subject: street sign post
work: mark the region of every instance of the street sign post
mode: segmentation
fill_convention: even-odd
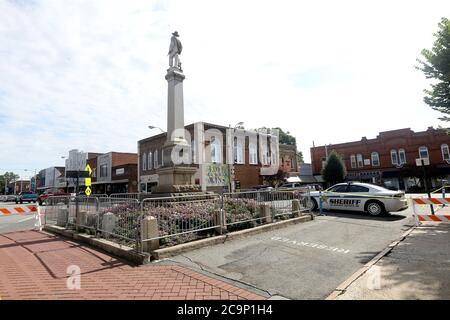
[[[84,171],[88,173],[88,177],[85,178],[85,187],[86,185],[85,193],[88,197],[90,196],[92,192],[91,187],[91,178],[92,170],[89,164],[87,164]]]
[[[428,196],[428,198],[431,198],[431,196],[428,185],[425,166],[430,165],[429,158],[417,158],[416,160],[416,164],[417,166],[421,166],[423,170],[423,178],[424,182],[425,190]],[[434,209],[432,204],[430,204],[430,209],[433,216],[434,214]]]

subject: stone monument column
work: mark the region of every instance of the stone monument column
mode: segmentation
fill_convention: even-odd
[[[200,186],[195,186],[194,175],[197,169],[195,167],[191,167],[189,161],[180,161],[180,159],[190,159],[190,142],[186,141],[184,130],[184,108],[183,83],[185,76],[181,68],[181,64],[178,59],[175,59],[177,63],[173,67],[173,61],[170,59],[170,66],[165,77],[168,83],[167,127],[167,134],[166,141],[163,148],[163,160],[164,166],[155,171],[159,176],[159,184],[155,189],[154,193],[172,193],[200,191]],[[170,57],[174,56],[178,58],[182,47],[180,42],[177,38],[179,37],[178,33],[174,31],[169,52]]]

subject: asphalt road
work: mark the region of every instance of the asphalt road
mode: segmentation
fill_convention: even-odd
[[[0,234],[4,234],[4,233],[17,231],[30,230],[34,229],[35,223],[36,222],[34,214],[16,215],[2,215],[0,212]],[[0,202],[0,208],[12,208],[18,206],[13,202]]]
[[[180,255],[159,263],[170,263],[174,262],[199,270],[247,284],[276,298],[303,299],[324,299],[340,284],[397,238],[414,223],[411,209],[409,209],[386,217],[375,218],[362,213],[334,212],[326,212],[326,216],[318,217],[313,221],[259,234],[213,246],[203,248]]]

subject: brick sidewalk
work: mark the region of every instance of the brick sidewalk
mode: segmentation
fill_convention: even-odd
[[[150,265],[137,267],[131,266],[113,257],[64,238],[42,232],[29,231],[0,235],[0,299],[152,299],[175,300],[193,299],[197,300],[202,299],[250,299],[255,300],[264,298],[248,291],[182,267],[176,266],[154,266]],[[67,268],[71,265],[78,265],[81,270],[81,290],[69,290],[66,285],[68,277]]]

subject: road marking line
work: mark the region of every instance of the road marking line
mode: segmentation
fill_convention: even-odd
[[[35,219],[35,217],[33,216],[29,217],[28,217],[20,220],[15,223],[19,223],[30,220]]]
[[[281,242],[289,244],[293,244],[295,245],[308,247],[325,250],[331,251],[339,253],[343,253],[345,254],[349,252],[350,252],[350,250],[341,248],[333,247],[322,244],[312,243],[303,241],[291,240],[290,239],[281,237],[274,236],[270,238],[272,240]]]

